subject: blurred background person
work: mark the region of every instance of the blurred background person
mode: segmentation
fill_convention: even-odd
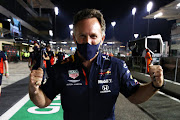
[[[146,73],[149,73],[149,65],[150,65],[152,61],[152,57],[149,51],[149,49],[146,49],[146,54],[145,58],[146,62]]]
[[[60,48],[58,53],[56,54],[57,60],[56,62],[60,62],[65,59],[65,53],[64,53],[62,48]]]
[[[40,53],[40,47],[37,41],[36,43],[35,41],[34,45],[32,53],[31,51],[30,54],[28,62],[29,69],[32,70],[33,66],[35,65],[38,58],[39,58],[39,53],[40,55],[39,51]]]
[[[3,51],[0,51],[0,97],[1,95],[1,89],[2,79],[4,71],[4,66],[5,68],[5,75],[7,79],[9,75],[8,68],[8,64],[7,57]]]

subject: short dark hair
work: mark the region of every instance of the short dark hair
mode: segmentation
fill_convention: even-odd
[[[49,44],[45,47],[47,47],[51,48],[51,46]]]
[[[74,27],[73,30],[75,33],[75,29],[74,29],[76,24],[80,21],[84,19],[93,18],[95,18],[93,17],[97,18],[101,26],[102,33],[105,35],[106,25],[105,21],[103,17],[103,15],[99,10],[95,9],[84,9],[80,11],[74,16],[73,23]]]

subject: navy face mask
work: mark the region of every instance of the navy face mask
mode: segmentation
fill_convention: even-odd
[[[99,41],[99,44],[95,45],[90,45],[89,43],[83,44],[78,44],[76,41],[77,45],[77,49],[80,54],[87,60],[90,60],[91,59],[97,54],[100,43]]]

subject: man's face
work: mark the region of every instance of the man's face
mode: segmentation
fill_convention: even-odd
[[[49,47],[46,48],[48,52],[49,51],[52,49]]]
[[[87,18],[89,19],[85,19],[78,22],[75,27],[75,35],[74,33],[73,38],[76,43],[77,40],[77,43],[82,44],[88,43],[92,45],[97,45],[100,41],[101,43],[102,44],[105,38],[105,35],[102,35],[102,32],[100,24],[98,20],[96,19],[98,18]]]
[[[38,48],[40,48],[40,46],[36,43],[33,45],[36,46]]]

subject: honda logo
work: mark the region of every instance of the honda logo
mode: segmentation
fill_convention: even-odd
[[[103,91],[108,91],[109,90],[109,86],[107,85],[103,85],[102,88]]]

